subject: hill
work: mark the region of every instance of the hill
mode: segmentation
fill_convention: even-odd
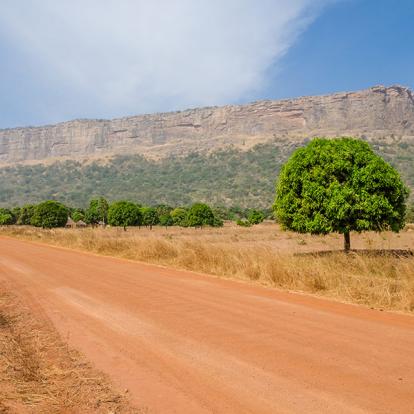
[[[84,205],[92,195],[103,195],[111,199],[126,198],[148,204],[158,203],[185,204],[198,200],[223,205],[238,205],[242,207],[267,207],[273,202],[274,184],[279,168],[293,150],[315,136],[351,135],[367,140],[377,152],[398,168],[409,185],[414,188],[414,96],[411,90],[398,86],[385,87],[378,86],[363,91],[277,101],[262,101],[246,105],[194,109],[181,112],[138,116],[112,120],[76,120],[49,126],[0,130],[0,205],[13,205],[53,198],[72,205]]]
[[[84,161],[65,160],[48,165],[39,164],[10,166],[0,169],[0,205],[11,206],[29,202],[37,202],[47,199],[56,199],[73,206],[85,206],[90,198],[95,195],[103,195],[111,200],[128,199],[145,204],[166,203],[172,205],[183,205],[198,201],[204,201],[214,205],[267,208],[271,206],[274,196],[274,183],[281,166],[295,148],[305,143],[306,140],[293,142],[286,140],[259,144],[246,152],[233,147],[208,153],[192,153],[182,157],[172,156],[156,161],[147,159],[139,155],[118,155],[108,160]],[[399,169],[408,185],[414,189],[414,145],[405,143],[386,144],[382,140],[370,143],[376,151]]]

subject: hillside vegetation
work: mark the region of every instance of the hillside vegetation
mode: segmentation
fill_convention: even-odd
[[[269,208],[274,198],[274,184],[280,168],[295,148],[305,143],[286,140],[280,140],[258,145],[247,151],[231,148],[209,153],[193,153],[183,157],[170,157],[157,161],[149,160],[139,155],[119,155],[108,160],[86,161],[62,161],[49,165],[17,165],[0,169],[0,206],[10,206],[28,203],[36,203],[48,199],[55,199],[72,206],[86,206],[91,197],[101,195],[111,200],[127,199],[147,205],[162,203],[173,205],[187,205],[199,201],[207,202],[212,205],[237,206],[248,208]],[[408,186],[414,189],[414,143],[399,143],[391,144],[384,140],[371,143],[375,151],[397,168]]]

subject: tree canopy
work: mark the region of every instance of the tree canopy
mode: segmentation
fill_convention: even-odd
[[[213,226],[215,217],[211,208],[207,204],[201,203],[194,203],[190,208],[187,213],[187,222],[188,226],[193,227],[201,227],[205,225],[209,225]]]
[[[33,215],[31,219],[31,224],[37,227],[49,228],[62,227],[66,225],[68,218],[68,209],[62,204],[56,201],[50,200],[39,204],[35,207]]]
[[[141,210],[142,220],[142,224],[151,228],[152,230],[152,226],[153,226],[159,223],[159,218],[158,213],[156,208],[150,207],[142,207]]]
[[[344,137],[335,139],[318,138],[313,140],[305,147],[296,150],[282,169],[276,185],[276,197],[273,210],[283,228],[302,233],[323,234],[334,232],[345,234],[345,250],[350,248],[350,231],[382,231],[386,230],[399,231],[404,225],[408,192],[397,171],[374,152],[366,142],[352,138]]]
[[[90,224],[97,224],[100,222],[107,223],[107,217],[108,213],[109,205],[107,201],[104,197],[98,197],[100,198],[90,200],[89,206],[85,213],[84,217],[86,222]]]
[[[15,222],[15,218],[11,210],[3,208],[0,208],[0,225],[7,225],[14,224]]]
[[[140,209],[138,205],[134,203],[127,201],[119,201],[110,205],[108,212],[108,223],[113,226],[117,226],[124,227],[125,230],[127,226],[135,226],[141,224],[142,217]]]

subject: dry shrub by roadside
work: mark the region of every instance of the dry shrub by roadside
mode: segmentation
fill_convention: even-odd
[[[11,285],[6,285],[2,282],[0,289],[0,413],[135,413],[144,412],[131,408],[128,404],[126,396],[114,391],[106,377],[86,363],[77,352],[69,349],[49,323],[38,315],[34,315],[12,291]]]
[[[347,255],[339,251],[326,255],[294,255],[291,251],[275,248],[276,244],[265,241],[271,238],[274,230],[267,230],[265,226],[257,231],[257,235],[252,238],[249,229],[225,229],[196,231],[189,229],[150,232],[144,229],[124,232],[117,229],[47,230],[19,227],[11,227],[6,230],[7,234],[16,237],[113,256],[159,264],[236,279],[241,279],[285,289],[308,292],[350,302],[388,309],[412,312],[414,308],[414,257],[374,256],[351,253]],[[330,240],[307,237],[306,242],[298,247],[312,250],[312,244],[322,246],[326,249]],[[284,233],[279,239],[297,246],[297,240],[290,240],[293,235]],[[366,236],[361,235],[359,241],[361,244]]]

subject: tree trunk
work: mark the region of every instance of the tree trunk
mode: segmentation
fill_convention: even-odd
[[[344,249],[347,253],[349,251],[351,246],[350,237],[350,232],[346,232],[345,234],[344,232]]]

